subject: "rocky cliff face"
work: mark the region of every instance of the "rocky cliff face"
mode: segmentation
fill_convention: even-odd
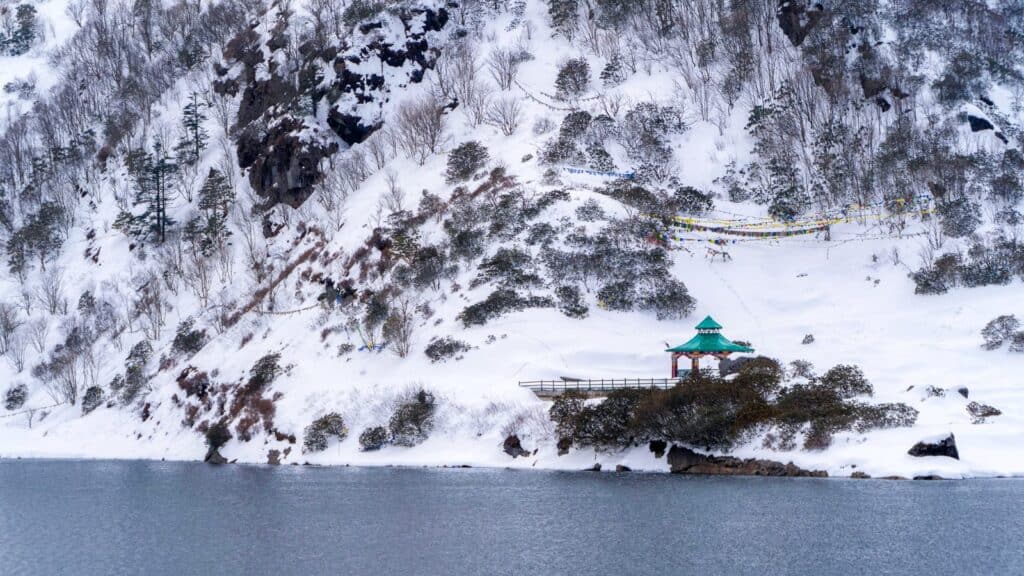
[[[383,125],[383,113],[392,91],[423,81],[425,71],[432,68],[446,37],[442,34],[449,19],[446,9],[405,8],[359,24],[349,37],[324,43],[308,41],[296,46],[291,33],[292,15],[287,10],[275,9],[263,22],[255,21],[227,44],[222,61],[213,65],[218,78],[213,87],[220,94],[241,95],[235,126],[239,167],[247,170],[250,186],[266,200],[266,207],[281,203],[297,208],[308,199],[322,175],[321,162],[346,146],[361,142]]]

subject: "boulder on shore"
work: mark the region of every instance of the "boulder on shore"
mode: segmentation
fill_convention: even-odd
[[[713,456],[699,453],[684,447],[673,445],[669,451],[667,459],[672,473],[682,474],[713,475],[736,475],[790,477],[828,477],[827,472],[822,470],[808,470],[800,468],[791,462],[785,464],[775,461],[750,458],[744,459],[726,456]]]
[[[951,433],[945,436],[932,439],[926,439],[919,442],[908,450],[908,454],[915,457],[936,456],[944,456],[959,460],[959,455],[954,435]]]
[[[222,455],[220,454],[218,449],[211,449],[207,454],[204,460],[204,462],[216,465],[220,465],[229,463],[227,459]]]
[[[530,455],[530,452],[524,449],[518,436],[514,434],[511,434],[503,441],[503,451],[514,458],[521,456],[526,456]]]

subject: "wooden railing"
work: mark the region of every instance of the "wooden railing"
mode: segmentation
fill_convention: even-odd
[[[587,379],[573,380],[569,379],[555,380],[520,381],[518,386],[530,389],[537,394],[557,394],[568,391],[591,392],[609,392],[624,389],[668,389],[677,385],[687,374],[681,373],[679,378],[634,378],[612,379]]]

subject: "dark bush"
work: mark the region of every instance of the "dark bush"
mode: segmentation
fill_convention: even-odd
[[[939,203],[937,209],[942,229],[947,236],[954,238],[959,238],[968,236],[975,231],[981,221],[980,208],[978,204],[965,197],[961,197]]]
[[[590,68],[586,59],[582,58],[576,58],[568,60],[560,66],[555,82],[556,96],[561,99],[573,98],[581,95],[588,89],[590,81]]]
[[[362,451],[372,451],[379,450],[387,444],[388,440],[388,434],[386,429],[382,426],[377,426],[363,430],[359,437],[359,443]]]
[[[1012,339],[1013,335],[1017,332],[1020,327],[1020,321],[1013,315],[1001,315],[992,320],[982,329],[981,334],[984,340],[983,348],[987,350],[994,350],[1000,348]]]
[[[636,297],[634,282],[629,279],[622,279],[610,282],[601,287],[597,293],[597,298],[600,306],[613,311],[631,311],[635,305]]]
[[[870,386],[855,367],[839,366],[831,371],[828,385],[817,382],[781,388],[783,370],[776,360],[760,357],[745,363],[736,377],[728,380],[703,374],[689,379],[669,390],[625,390],[614,393],[600,404],[588,404],[582,396],[568,392],[555,400],[549,413],[556,426],[556,435],[568,445],[622,447],[650,440],[684,443],[710,450],[729,450],[761,431],[768,431],[764,444],[770,448],[788,450],[795,448],[798,434],[803,434],[803,447],[810,450],[823,449],[830,444],[835,433],[854,430],[862,433],[873,429],[913,425],[918,412],[905,404],[870,405],[849,400],[853,392],[870,393]]]
[[[594,222],[605,218],[605,214],[599,203],[592,198],[586,201],[578,207],[575,212],[577,219],[583,222]]]
[[[250,377],[247,386],[249,391],[254,392],[258,392],[263,390],[272,383],[281,372],[281,367],[279,366],[280,354],[276,353],[270,353],[260,358],[257,362],[250,370]]]
[[[398,446],[411,447],[419,444],[426,440],[433,428],[436,408],[434,396],[428,392],[420,390],[410,399],[398,405],[389,422],[391,442]]]
[[[5,401],[4,405],[6,410],[11,411],[22,408],[27,398],[28,392],[27,385],[20,383],[9,388],[6,392],[4,397]]]
[[[576,286],[560,286],[554,290],[558,303],[558,308],[562,313],[571,318],[580,319],[585,318],[588,314],[589,310],[586,304],[583,300],[580,289]]]
[[[639,303],[640,310],[654,311],[658,320],[681,319],[689,315],[695,306],[695,302],[689,294],[685,285],[674,278],[665,278],[657,281],[648,283],[641,292]]]
[[[130,404],[149,383],[149,376],[146,372],[146,367],[153,353],[153,348],[148,340],[143,340],[134,345],[126,359],[125,374],[121,382],[111,382],[111,390],[119,391],[120,399],[123,404]]]
[[[82,401],[82,408],[83,414],[87,414],[96,409],[103,402],[105,394],[102,388],[98,386],[90,386],[84,393]]]
[[[211,425],[205,434],[206,442],[210,452],[217,450],[225,445],[232,437],[228,424],[222,421]]]
[[[456,147],[449,153],[446,176],[449,184],[466,181],[483,168],[489,159],[488,149],[476,141],[468,141]]]
[[[206,334],[205,330],[198,330],[194,328],[195,321],[191,316],[182,321],[177,328],[175,337],[172,343],[172,351],[190,356],[202,349],[206,342]]]
[[[489,321],[508,313],[536,307],[554,307],[554,301],[549,298],[536,296],[525,297],[520,295],[515,290],[500,288],[493,292],[484,300],[466,307],[457,317],[466,328],[477,325],[484,325]]]
[[[856,366],[839,364],[828,370],[820,379],[820,385],[834,391],[840,398],[849,399],[859,395],[873,396],[873,387],[864,376],[860,368]]]
[[[711,211],[714,205],[713,201],[710,195],[702,192],[692,187],[684,186],[676,189],[670,198],[671,204],[676,213],[697,216],[703,215]]]
[[[304,429],[304,448],[306,452],[319,452],[325,450],[331,437],[333,437],[340,441],[344,440],[348,434],[348,429],[345,427],[343,417],[337,412],[331,412],[315,420],[308,426]]]
[[[471,349],[470,345],[462,341],[447,336],[445,337],[436,337],[431,340],[425,349],[424,352],[432,363],[443,362],[456,357]]]

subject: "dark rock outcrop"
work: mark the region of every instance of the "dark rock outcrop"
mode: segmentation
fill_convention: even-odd
[[[594,465],[590,467],[583,470],[584,471],[595,472],[599,472],[603,469],[600,463],[595,463]]]
[[[969,395],[969,391],[968,388],[964,386],[965,387],[961,387],[957,388],[957,392],[962,396],[967,399]]]
[[[649,450],[654,454],[657,459],[663,457],[667,448],[667,443],[662,440],[653,440],[649,442]]]
[[[869,479],[872,477],[871,476],[861,471],[856,471],[852,473],[851,472],[850,478],[855,479]]]
[[[503,443],[503,451],[514,458],[521,456],[526,456],[530,455],[530,452],[522,447],[520,439],[517,435],[513,434],[508,436]]]
[[[959,460],[959,455],[954,435],[951,432],[949,435],[939,440],[921,441],[914,445],[908,452],[909,455],[917,457],[934,456],[944,456]]]
[[[558,456],[562,456],[568,454],[572,444],[571,439],[567,438],[560,438],[557,443],[557,452]]]
[[[978,132],[988,130],[994,130],[994,126],[988,119],[972,115],[968,115],[967,118],[970,128],[972,132]]]
[[[819,21],[824,13],[820,3],[803,0],[780,0],[777,12],[778,23],[782,31],[794,46],[800,46],[810,31]]]
[[[216,465],[228,464],[228,460],[216,449],[213,449],[209,451],[204,459],[204,462]]]
[[[630,472],[633,470],[629,467],[621,464],[617,464],[615,468],[616,473],[617,472]]]
[[[828,477],[827,472],[819,470],[809,470],[803,469],[791,463],[784,464],[776,461],[757,459],[743,459],[725,456],[713,456],[699,453],[684,447],[673,445],[668,453],[668,461],[671,473],[698,475],[735,475],[789,477]]]

